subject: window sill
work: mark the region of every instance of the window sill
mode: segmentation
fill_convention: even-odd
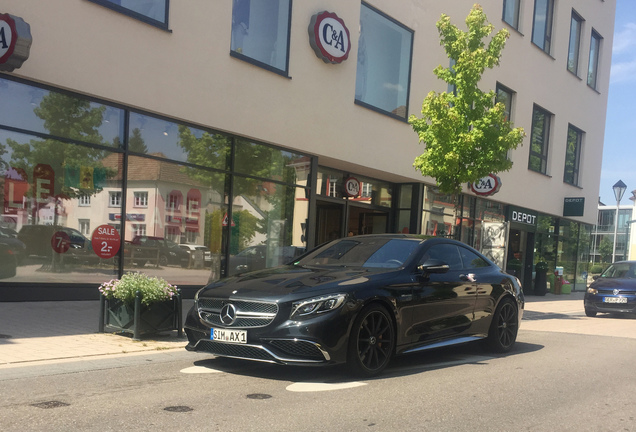
[[[288,71],[279,69],[271,66],[265,63],[259,61],[240,53],[230,50],[230,56],[237,59],[241,60],[253,65],[269,71],[286,78],[290,79],[292,78],[288,75]]]

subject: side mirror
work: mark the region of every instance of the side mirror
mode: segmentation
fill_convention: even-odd
[[[599,277],[599,275],[596,275],[592,276],[592,278],[593,280],[597,280]]]
[[[438,274],[445,273],[449,271],[450,267],[447,263],[438,259],[428,259],[426,262],[418,266],[417,269],[421,272],[426,274],[430,274],[434,273]]]

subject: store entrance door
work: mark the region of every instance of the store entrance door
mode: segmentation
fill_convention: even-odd
[[[508,273],[514,274],[521,281],[524,293],[529,294],[533,293],[533,265],[534,243],[534,232],[529,232],[517,229],[510,229],[507,268]]]
[[[352,204],[347,200],[344,204],[317,200],[317,216],[316,245],[342,237],[349,236],[367,234],[380,234],[388,232],[389,213],[390,212]]]

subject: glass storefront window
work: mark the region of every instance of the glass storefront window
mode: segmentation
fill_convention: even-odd
[[[234,185],[235,197],[232,206],[232,217],[229,250],[228,275],[280,265],[292,260],[305,251],[304,231],[308,213],[308,202],[300,197],[304,197],[304,190],[291,186],[249,178],[236,178]]]
[[[445,237],[452,237],[454,232],[455,220],[455,206],[453,197],[447,195],[439,194],[435,187],[425,186],[424,197],[421,233],[427,235]]]
[[[146,273],[162,277],[176,285],[204,285],[208,280],[211,272],[220,275],[223,218],[228,209],[224,203],[225,177],[214,172],[180,165],[164,161],[131,155],[128,166],[126,210],[126,223],[123,235],[126,242],[123,260],[127,271],[143,268]],[[109,220],[116,220],[119,213],[109,212]]]
[[[309,158],[303,155],[282,150],[260,144],[238,139],[235,151],[235,162],[234,171],[252,176],[271,179],[284,182],[290,184],[306,184],[309,167]]]
[[[128,142],[128,149],[133,152],[165,158],[175,161],[186,162],[202,166],[224,170],[228,169],[231,139],[227,136],[183,125],[142,114],[131,112]]]
[[[112,256],[104,257],[103,250],[95,249],[91,241],[96,228],[109,223],[106,211],[109,191],[121,191],[121,179],[117,177],[117,171],[110,168],[107,162],[111,158],[118,160],[118,155],[104,150],[0,130],[0,199],[3,205],[0,227],[11,230],[12,238],[0,241],[9,244],[18,258],[17,275],[7,280],[14,282],[46,282],[85,283],[89,281],[100,283],[105,279],[117,275],[117,265]]]
[[[123,138],[124,110],[81,99],[62,93],[55,92],[0,78],[0,124],[29,131],[52,135],[56,137],[65,138],[81,142],[116,147],[120,147]]]

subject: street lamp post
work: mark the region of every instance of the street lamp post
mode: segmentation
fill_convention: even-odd
[[[620,179],[613,187],[612,186],[617,203],[617,206],[615,218],[614,231],[613,251],[612,256],[612,263],[616,262],[615,261],[616,254],[617,234],[618,218],[620,202],[625,191],[627,187]]]

